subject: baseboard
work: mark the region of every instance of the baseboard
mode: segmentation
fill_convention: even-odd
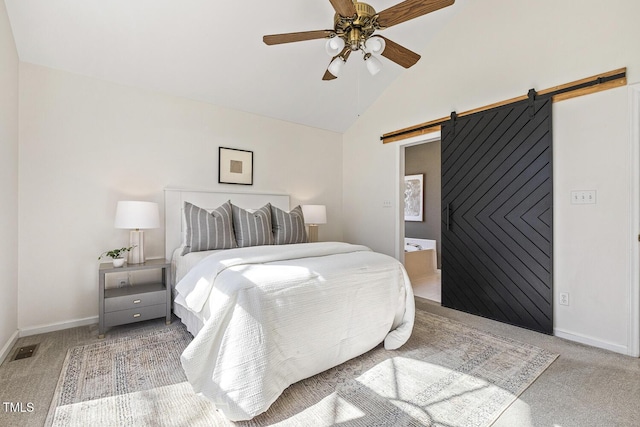
[[[4,346],[0,350],[0,364],[4,362],[5,359],[9,354],[14,345],[19,337],[19,332],[17,329],[11,336]]]
[[[630,355],[628,346],[620,345],[577,334],[566,331],[559,329],[554,328],[554,335],[560,338],[603,349],[626,355]]]
[[[62,330],[76,327],[85,326],[98,323],[99,319],[97,315],[92,317],[62,322],[43,325],[38,325],[30,327],[20,329],[19,336],[23,337]]]

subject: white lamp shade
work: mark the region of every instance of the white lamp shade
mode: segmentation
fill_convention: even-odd
[[[326,211],[326,205],[302,205],[302,209],[304,218],[306,224],[326,224],[327,220]]]
[[[325,47],[326,51],[329,56],[334,56],[339,54],[343,50],[345,43],[343,39],[339,37],[333,37],[326,41]]]
[[[340,57],[336,57],[330,64],[328,68],[328,70],[333,76],[338,77],[345,63],[345,61]]]
[[[160,227],[158,204],[153,202],[137,201],[119,201],[117,205],[115,220],[114,224],[115,228],[132,229],[151,229]]]
[[[367,68],[369,72],[372,76],[377,74],[382,68],[382,64],[377,58],[373,56],[369,56],[369,57],[365,59],[365,61]]]
[[[369,50],[372,54],[381,54],[384,50],[386,46],[385,40],[383,38],[374,36],[367,40],[366,45]]]

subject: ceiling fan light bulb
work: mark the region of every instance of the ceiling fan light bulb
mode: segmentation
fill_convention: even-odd
[[[370,38],[367,42],[367,46],[370,52],[374,54],[380,54],[383,52],[386,45],[384,39],[375,36]]]
[[[372,76],[375,76],[382,68],[382,63],[375,57],[370,55],[367,57],[365,57],[365,62],[367,69]]]
[[[345,63],[345,61],[340,57],[336,57],[330,64],[328,68],[328,70],[333,76],[338,77]]]
[[[328,40],[327,41],[325,47],[326,51],[329,56],[334,56],[340,53],[343,49],[345,45],[345,43],[343,39],[339,37],[333,37]]]

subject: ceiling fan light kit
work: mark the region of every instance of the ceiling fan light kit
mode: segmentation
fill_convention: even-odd
[[[361,51],[368,71],[373,75],[377,74],[383,66],[380,60],[372,55],[380,55],[408,69],[420,59],[420,55],[392,41],[381,36],[373,36],[375,31],[384,29],[452,5],[456,0],[406,0],[378,13],[371,5],[353,0],[329,0],[335,11],[333,30],[320,30],[263,36],[264,44],[271,45],[325,38],[329,39],[324,47],[328,54],[333,57],[322,80],[332,80],[336,78],[343,67],[351,51]]]
[[[346,61],[345,59],[339,56],[337,56],[337,57],[333,59],[328,67],[328,70],[333,76],[338,77]]]
[[[364,57],[364,59],[367,69],[372,76],[376,75],[382,68],[382,64],[379,59],[378,59],[370,54],[372,53],[366,53]]]
[[[386,46],[385,45],[384,39],[378,36],[374,36],[372,37],[366,41],[366,48],[373,54],[382,54]]]
[[[339,37],[333,37],[328,40],[327,41],[325,48],[328,55],[333,57],[334,56],[338,55],[343,49],[345,45],[345,43],[343,39]]]

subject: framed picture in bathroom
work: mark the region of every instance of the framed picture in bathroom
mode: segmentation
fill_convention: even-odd
[[[423,221],[424,219],[423,212],[424,214],[424,174],[405,175],[404,200],[404,217],[405,221]]]

